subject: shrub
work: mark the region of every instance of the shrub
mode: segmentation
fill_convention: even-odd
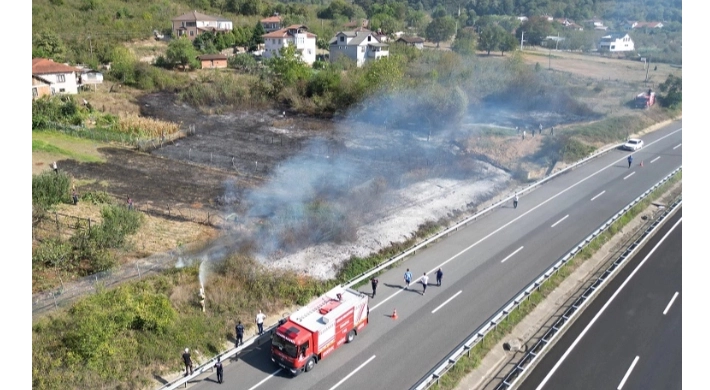
[[[104,206],[101,213],[103,221],[99,226],[90,230],[89,234],[90,240],[97,244],[97,248],[118,248],[125,243],[125,236],[136,232],[141,225],[143,216],[140,212],[117,205]]]
[[[70,197],[70,187],[71,179],[68,174],[61,172],[56,173],[52,171],[46,171],[37,175],[33,175],[32,182],[32,203],[42,207],[48,207],[52,205],[64,202],[68,202]]]

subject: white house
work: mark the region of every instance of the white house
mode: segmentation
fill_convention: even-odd
[[[599,46],[599,51],[610,52],[618,52],[631,51],[635,50],[634,47],[634,43],[631,39],[628,34],[624,33],[613,33],[602,37]]]
[[[79,69],[60,63],[55,63],[52,59],[38,58],[32,60],[32,75],[37,76],[50,84],[50,88],[51,94],[78,94],[78,89],[77,76]]]
[[[196,11],[192,11],[184,14],[172,19],[172,27],[173,37],[178,38],[182,36],[187,36],[190,40],[194,40],[197,35],[204,32],[214,32],[212,33],[232,31],[234,23],[230,20],[222,17],[203,14]]]
[[[346,56],[355,61],[358,67],[362,66],[367,61],[375,60],[389,56],[388,45],[379,41],[371,30],[363,29],[358,29],[353,31],[342,31],[337,33],[329,42],[330,56],[330,61],[335,62],[339,56]]]
[[[311,66],[316,60],[316,35],[307,31],[307,26],[303,25],[292,25],[285,28],[281,29],[262,35],[265,48],[263,54],[263,58],[272,58],[278,56],[281,48],[288,46],[295,45],[297,52],[299,52],[303,61]]]

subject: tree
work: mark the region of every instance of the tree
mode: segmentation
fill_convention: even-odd
[[[253,30],[251,38],[249,44],[249,50],[252,51],[257,50],[259,45],[264,43],[263,35],[267,33],[266,32],[261,22],[257,22]]]
[[[284,87],[285,86],[291,85],[300,80],[308,78],[310,71],[309,67],[303,62],[294,45],[288,45],[290,46],[282,47],[279,51],[279,55],[266,61],[266,65],[277,75]]]
[[[60,62],[64,60],[66,49],[64,44],[60,38],[52,31],[43,31],[33,37],[33,46],[32,55],[34,58],[38,57],[49,58],[57,62]]]
[[[661,101],[665,107],[668,107],[673,109],[678,108],[682,106],[682,78],[673,75],[669,75],[667,79],[661,84],[659,86],[660,91],[666,93],[666,95],[661,97]]]
[[[111,66],[110,75],[124,84],[131,84],[135,82],[135,65],[137,61],[135,56],[129,49],[122,45],[114,47],[111,53]]]
[[[464,28],[459,31],[451,47],[452,50],[457,53],[463,55],[474,55],[477,49],[478,43],[478,36],[472,28]]]
[[[444,17],[438,18],[433,19],[431,23],[427,27],[425,33],[426,37],[431,41],[437,43],[438,48],[441,41],[447,41],[454,35],[456,27],[455,22],[449,15]]]
[[[552,28],[550,23],[547,19],[540,17],[531,17],[522,24],[516,31],[516,35],[519,40],[524,31],[524,40],[529,44],[539,46],[545,38],[547,36],[551,34]]]
[[[488,25],[483,28],[480,34],[479,41],[479,48],[487,52],[488,56],[492,50],[496,50],[498,48],[501,37],[501,32],[502,28],[496,25]]]
[[[240,14],[251,16],[255,15],[259,15],[262,7],[262,4],[260,0],[245,0],[240,7]]]
[[[187,70],[188,66],[193,69],[199,68],[199,64],[196,58],[198,54],[191,41],[186,37],[181,37],[181,38],[173,40],[169,43],[166,53],[166,60],[173,66],[179,65],[183,67],[183,70]]]
[[[504,52],[512,52],[517,48],[518,42],[514,35],[502,29],[499,42],[497,48],[501,51],[501,55],[504,55]]]

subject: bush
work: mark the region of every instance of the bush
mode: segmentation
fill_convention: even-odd
[[[143,216],[140,212],[117,205],[104,206],[101,213],[103,220],[102,224],[95,228],[92,228],[89,233],[90,240],[94,242],[99,249],[118,248],[125,243],[125,236],[136,232],[141,225]]]
[[[32,182],[32,203],[44,208],[63,202],[68,203],[70,199],[70,187],[71,179],[68,174],[62,172],[56,173],[52,171],[46,171],[37,175],[33,175]]]

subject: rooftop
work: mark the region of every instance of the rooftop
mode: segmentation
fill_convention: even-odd
[[[32,74],[35,75],[48,74],[67,73],[78,72],[80,69],[59,63],[55,63],[52,59],[38,58],[33,58],[32,61]]]
[[[200,13],[195,10],[191,12],[186,13],[172,19],[172,21],[232,21],[229,19],[227,19],[220,16],[213,16]]]

